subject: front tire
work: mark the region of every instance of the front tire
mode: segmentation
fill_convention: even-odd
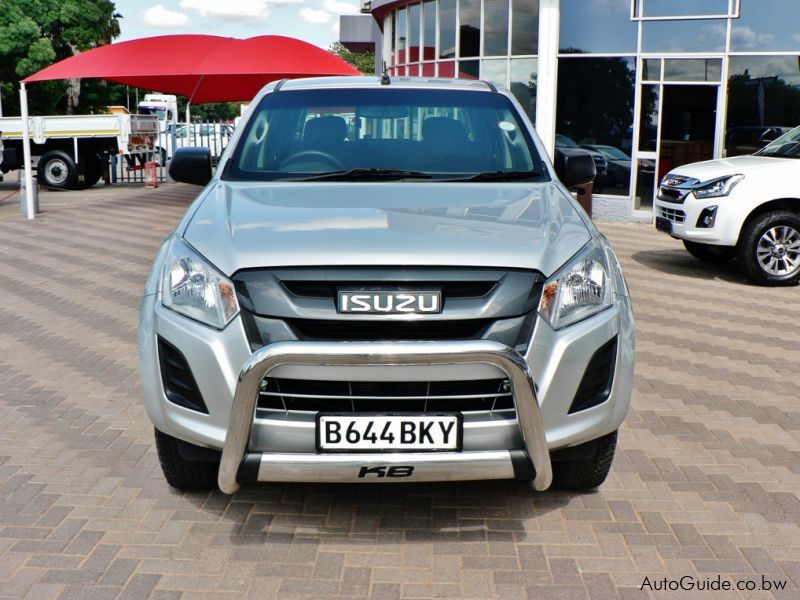
[[[608,476],[614,457],[618,432],[615,431],[598,439],[573,447],[553,453],[553,486],[561,489],[578,490],[589,490],[599,487]]]
[[[703,262],[720,263],[727,262],[736,257],[736,248],[727,246],[718,246],[683,240],[683,243],[687,251],[695,258]]]
[[[787,211],[777,211],[758,216],[744,226],[738,248],[738,259],[748,278],[756,284],[771,286],[783,286],[796,284],[800,279],[800,215]]]
[[[67,153],[60,151],[50,151],[41,156],[37,166],[37,177],[40,183],[50,188],[63,190],[75,188],[77,181],[77,167],[74,161]]]
[[[213,451],[184,442],[155,429],[155,436],[158,458],[165,478],[171,487],[181,490],[209,490],[217,488],[219,460]],[[197,454],[197,458],[186,458],[184,454]]]

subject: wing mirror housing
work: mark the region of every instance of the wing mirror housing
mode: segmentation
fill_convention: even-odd
[[[571,188],[593,182],[596,176],[596,168],[592,155],[588,152],[584,150],[576,148],[562,148],[556,149],[556,156],[554,167],[558,176],[561,181],[567,188]]]
[[[211,180],[212,176],[211,154],[209,148],[198,147],[177,148],[170,162],[169,171],[170,177],[176,181],[191,184],[205,186]]]

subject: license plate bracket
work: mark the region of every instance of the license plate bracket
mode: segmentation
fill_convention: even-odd
[[[416,452],[461,452],[463,444],[463,415],[459,413],[316,413],[316,448],[319,453],[391,453]],[[336,431],[340,437],[330,435],[332,429]],[[352,431],[348,439],[348,430]],[[424,438],[421,443],[418,438]]]
[[[670,220],[663,217],[656,217],[655,226],[657,230],[668,234],[672,234],[672,223]]]

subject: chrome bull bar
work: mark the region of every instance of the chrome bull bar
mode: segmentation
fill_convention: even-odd
[[[219,487],[224,493],[233,494],[239,489],[238,474],[247,453],[261,382],[270,372],[282,365],[337,366],[420,366],[470,364],[486,364],[495,366],[504,372],[510,381],[526,456],[532,463],[534,474],[532,485],[535,490],[545,490],[550,486],[552,479],[551,463],[539,406],[530,369],[522,356],[508,346],[487,340],[447,342],[423,341],[391,342],[324,342],[290,341],[267,345],[254,352],[241,369],[231,408],[218,476]],[[305,462],[312,462],[319,458],[319,466],[336,468],[330,456],[309,454]],[[452,453],[438,453],[446,460]],[[373,455],[363,454],[366,460]],[[265,453],[263,457],[277,457]]]

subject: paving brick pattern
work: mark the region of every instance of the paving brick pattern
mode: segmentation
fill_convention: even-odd
[[[684,576],[790,580],[783,597],[797,597],[800,580],[800,407],[800,289],[760,289],[743,283],[734,265],[706,267],[685,254],[676,242],[639,223],[605,223],[602,228],[617,248],[635,300],[638,332],[638,365],[633,409],[620,434],[620,446],[609,481],[596,493],[533,492],[516,482],[410,486],[253,485],[231,498],[218,493],[176,493],[165,484],[157,464],[151,428],[139,398],[136,345],[139,294],[157,246],[179,219],[196,190],[176,184],[154,190],[121,190],[113,196],[53,205],[35,223],[9,217],[0,225],[0,598],[430,598],[643,598],[660,596],[638,588],[643,581]],[[740,597],[772,597],[757,591]]]

